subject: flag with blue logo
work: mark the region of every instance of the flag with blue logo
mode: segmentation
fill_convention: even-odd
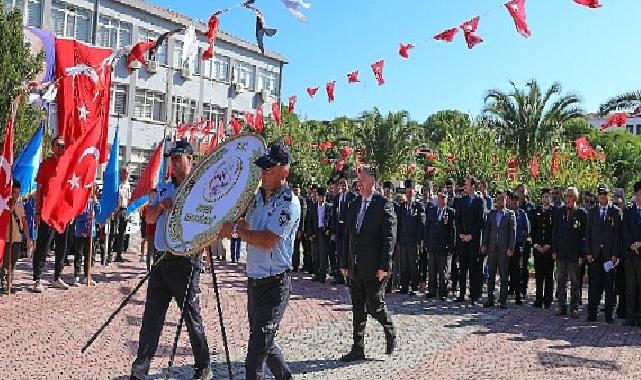
[[[21,186],[20,196],[25,196],[35,192],[37,188],[36,178],[40,164],[42,160],[42,151],[44,127],[42,124],[35,132],[19,156],[14,163],[13,172],[14,179],[20,182]]]

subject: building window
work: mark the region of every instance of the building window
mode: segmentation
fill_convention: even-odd
[[[213,79],[225,83],[229,83],[229,79],[230,75],[229,71],[230,65],[230,58],[219,55],[216,54],[213,60],[209,60],[203,61],[203,77]]]
[[[110,113],[114,115],[119,115],[126,116],[127,104],[128,86],[126,85],[113,83],[111,87],[110,106]]]
[[[23,13],[23,24],[32,27],[41,28],[42,24],[42,0],[29,0],[25,2],[25,0],[4,0],[4,7],[5,13],[9,13],[12,9],[16,9]]]
[[[173,112],[174,116],[173,119],[176,124],[187,123],[191,123],[195,121],[196,112],[196,108],[197,104],[195,100],[179,97],[173,97],[172,100]]]
[[[218,106],[214,104],[204,103],[203,106],[203,113],[202,118],[205,120],[218,120],[218,118],[222,118],[223,123],[225,123],[226,109]]]
[[[175,69],[179,69],[183,67],[182,57],[184,44],[180,41],[175,41],[173,51],[173,66]]]
[[[641,135],[641,124],[637,124],[636,127],[636,133],[637,135]]]
[[[152,52],[151,50],[147,52],[145,56],[146,60],[150,60],[155,61],[162,65],[167,65],[167,39],[163,44]],[[150,30],[142,28],[139,28],[139,37],[138,41],[141,42],[151,41],[155,41],[159,38],[159,34]]]
[[[634,134],[634,126],[632,125],[626,125],[626,129],[631,133]]]
[[[121,47],[130,46],[132,41],[132,24],[109,17],[105,16],[99,16],[99,23],[97,35],[97,43],[99,46],[110,47],[113,49],[117,49]]]
[[[83,8],[77,7],[54,0],[52,3],[51,16],[51,28],[56,36],[72,37],[83,42],[89,42],[91,33],[91,23],[92,11]]]
[[[265,69],[260,68],[258,72],[258,89],[261,90],[265,89],[274,96],[278,96],[279,75],[275,72]]]
[[[256,70],[255,66],[248,63],[242,62],[237,62],[235,69],[235,78],[237,83],[241,83],[246,88],[251,91],[255,91],[255,82]]]
[[[142,89],[137,89],[136,92],[133,117],[158,121],[164,121],[165,94]]]

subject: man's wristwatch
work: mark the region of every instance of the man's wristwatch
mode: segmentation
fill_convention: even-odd
[[[239,238],[238,231],[238,224],[236,223],[234,223],[232,229],[231,237],[235,239],[237,239]]]

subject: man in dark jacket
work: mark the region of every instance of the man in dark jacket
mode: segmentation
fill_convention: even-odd
[[[364,164],[358,171],[359,196],[348,206],[345,237],[341,259],[341,270],[345,278],[349,278],[353,315],[353,344],[350,351],[340,359],[345,362],[365,359],[364,346],[365,329],[368,313],[382,325],[385,333],[387,354],[392,354],[396,344],[396,336],[393,322],[385,307],[384,296],[394,248],[396,241],[397,223],[392,202],[374,192],[377,175],[376,168]]]
[[[551,253],[554,212],[551,203],[551,198],[550,189],[542,189],[541,194],[541,198],[542,204],[534,210],[532,214],[531,233],[532,241],[534,252],[534,266],[536,282],[536,297],[533,306],[539,308],[543,307],[549,309],[552,301],[554,284],[553,283],[554,260]]]
[[[571,284],[570,295],[571,295],[570,306],[571,318],[579,319],[578,309],[580,293],[579,288],[579,267],[584,258],[585,240],[585,233],[587,225],[587,213],[583,208],[579,208],[577,202],[579,193],[575,187],[569,187],[565,196],[565,204],[557,209],[555,214],[552,252],[557,264],[557,284],[559,307],[558,316],[567,316],[567,280],[569,279]]]
[[[415,199],[415,182],[412,180],[406,180],[404,184],[406,200],[399,205],[397,214],[398,226],[398,240],[400,260],[401,294],[407,294],[411,285],[412,294],[418,291],[419,279],[418,272],[419,268],[418,255],[420,251],[423,238],[423,231],[425,227],[425,213],[423,203]]]
[[[641,326],[641,181],[634,183],[634,199],[630,206],[626,208],[623,219],[622,236],[623,250],[625,253],[625,273],[626,309],[627,317],[624,326],[633,326],[637,325]]]
[[[465,195],[457,201],[455,210],[456,230],[458,235],[457,248],[459,259],[459,278],[460,290],[457,302],[464,302],[467,285],[466,279],[469,271],[470,289],[470,300],[473,305],[481,297],[482,287],[482,276],[483,258],[480,253],[481,232],[483,228],[485,215],[485,201],[475,194],[476,179],[470,176],[465,181]]]
[[[325,283],[329,267],[330,241],[330,225],[332,206],[326,202],[327,190],[320,186],[317,191],[317,201],[312,209],[307,211],[310,216],[307,230],[307,234],[312,246],[312,258],[314,275],[313,280]]]
[[[455,212],[453,208],[447,207],[447,200],[448,196],[445,191],[439,191],[437,197],[437,206],[429,209],[425,226],[424,241],[425,249],[428,253],[429,282],[427,296],[428,299],[436,297],[438,288],[438,295],[441,300],[445,300],[447,296],[447,282],[446,278],[447,258],[455,248],[456,235],[454,222],[455,218]]]
[[[345,233],[347,211],[349,203],[355,199],[356,195],[349,190],[347,179],[341,175],[337,182],[338,190],[338,194],[333,204],[331,227],[331,236],[336,245],[336,252],[338,266],[340,270],[340,258],[342,254],[343,244]],[[342,284],[345,282],[339,269],[337,275],[339,276],[335,279],[334,284]]]
[[[615,304],[615,290],[614,286],[615,272],[611,267],[607,272],[603,265],[610,261],[614,266],[619,260],[621,247],[620,232],[622,215],[621,210],[615,206],[609,204],[609,190],[604,184],[598,187],[598,206],[594,207],[589,211],[586,238],[586,245],[588,268],[588,280],[589,284],[588,295],[588,322],[596,321],[598,308],[603,293],[605,290],[605,319],[607,323],[614,323],[612,314]]]
[[[298,228],[294,242],[294,248],[292,261],[293,271],[298,272],[300,267],[301,259],[301,254],[300,249],[302,244],[304,240],[305,224],[307,212],[307,203],[301,196],[301,190],[299,185],[295,185],[292,187],[292,191],[301,201],[301,216]]]

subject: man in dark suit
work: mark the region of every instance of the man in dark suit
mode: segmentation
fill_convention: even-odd
[[[622,233],[623,237],[622,241],[625,254],[624,264],[625,268],[626,311],[627,317],[624,326],[641,326],[641,181],[634,183],[634,199],[630,206],[626,208],[623,219]]]
[[[314,277],[313,280],[325,283],[329,265],[330,241],[330,223],[332,206],[326,202],[327,190],[320,186],[317,191],[317,201],[312,209],[307,211],[310,216],[307,234],[312,245],[312,257]]]
[[[307,210],[307,202],[301,198],[301,191],[300,186],[296,184],[292,188],[292,193],[301,199],[301,215],[297,233],[296,234],[294,242],[294,248],[292,261],[293,271],[298,272],[300,268],[301,258],[301,254],[300,250],[302,242],[305,240],[304,237],[305,225]]]
[[[463,197],[456,202],[456,229],[458,236],[457,245],[457,249],[459,257],[459,278],[460,290],[457,302],[464,302],[467,284],[466,279],[469,271],[470,289],[470,300],[473,305],[481,297],[482,287],[482,268],[483,258],[480,253],[481,232],[484,224],[485,210],[485,203],[475,192],[475,188],[476,182],[475,178],[470,176],[465,181],[465,193]]]
[[[455,295],[458,288],[459,272],[458,253],[456,249],[452,253],[450,260],[449,275],[451,290]],[[448,195],[448,201],[447,206],[456,210],[456,201],[460,200],[456,196],[454,189],[455,184],[454,180],[450,178],[445,183],[445,191]]]
[[[533,307],[550,309],[553,296],[553,290],[554,286],[553,281],[554,261],[551,253],[554,212],[551,203],[551,198],[550,189],[541,189],[541,196],[542,204],[533,211],[532,216],[531,233],[534,252],[534,266],[536,282],[536,298]]]
[[[317,192],[318,186],[317,184],[312,184],[308,187],[308,191],[306,195],[306,198],[301,201],[301,203],[306,203],[307,214],[306,212],[304,223],[303,223],[301,218],[301,224],[306,225],[304,230],[305,234],[303,241],[303,270],[309,273],[313,273],[312,246],[312,244],[307,235],[308,227],[311,222],[311,216],[309,210],[313,209],[316,205]]]
[[[374,192],[377,175],[376,169],[369,165],[362,165],[358,171],[359,191],[360,195],[348,206],[346,232],[341,259],[341,269],[343,276],[349,279],[353,310],[353,346],[349,352],[340,359],[345,362],[365,359],[364,346],[365,329],[368,313],[382,325],[385,333],[387,354],[392,354],[396,344],[396,335],[391,317],[387,311],[384,300],[385,289],[391,264],[393,250],[396,242],[397,223],[392,202]]]
[[[425,249],[428,253],[429,282],[427,296],[428,299],[436,297],[438,288],[438,295],[441,300],[445,300],[448,294],[446,277],[447,261],[447,256],[454,251],[456,238],[455,227],[454,223],[455,217],[455,212],[453,208],[447,206],[447,200],[448,196],[445,191],[439,191],[437,197],[437,205],[428,211],[425,226],[424,241]]]
[[[356,195],[349,190],[347,179],[342,174],[338,180],[337,184],[339,192],[333,204],[331,227],[331,233],[333,241],[335,241],[338,267],[340,268],[340,262],[342,254],[342,249],[345,233],[347,211],[349,203],[355,199]],[[342,284],[345,282],[339,269],[338,275],[333,284]]]
[[[557,286],[559,309],[557,316],[567,316],[567,282],[568,278],[571,284],[570,295],[570,310],[572,319],[579,319],[578,309],[580,293],[579,288],[579,267],[584,258],[585,240],[585,233],[587,225],[587,213],[583,208],[579,208],[577,202],[579,193],[575,187],[569,187],[565,196],[565,204],[557,209],[555,215],[552,250],[553,256],[557,263]]]
[[[594,207],[589,211],[588,216],[586,239],[589,287],[588,292],[588,322],[596,321],[598,308],[603,293],[605,290],[605,319],[607,323],[614,323],[612,314],[615,304],[615,290],[614,286],[615,270],[611,269],[606,271],[603,265],[610,260],[613,264],[617,263],[621,248],[620,231],[622,216],[621,210],[616,206],[609,204],[609,190],[604,184],[598,187],[598,206]]]
[[[485,223],[481,248],[481,252],[488,257],[488,265],[489,275],[487,285],[487,300],[483,307],[494,307],[494,295],[497,267],[498,269],[501,283],[499,301],[501,309],[505,309],[508,295],[508,274],[510,257],[513,256],[516,244],[516,219],[515,212],[506,208],[506,195],[503,191],[496,194],[496,200],[495,209],[490,212]]]
[[[399,293],[403,294],[407,294],[410,288],[413,294],[418,291],[419,281],[419,266],[418,257],[421,247],[425,225],[425,212],[422,202],[418,201],[415,196],[415,181],[411,180],[404,181],[406,201],[399,205],[397,214],[398,226],[398,241],[400,261],[401,288]]]
[[[521,242],[520,254],[520,261],[521,261],[519,278],[520,282],[520,287],[516,290],[520,290],[523,299],[527,299],[527,291],[529,280],[529,262],[532,252],[532,242],[527,238]],[[524,211],[529,222],[531,222],[532,217],[535,207],[534,203],[530,202],[528,192],[528,186],[524,183],[522,183],[517,186],[516,191],[518,198],[518,208]],[[519,218],[517,212],[517,226],[519,223]],[[517,240],[517,246],[519,243]]]

